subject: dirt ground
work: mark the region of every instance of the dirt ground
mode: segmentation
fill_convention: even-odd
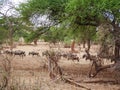
[[[12,61],[12,71],[13,83],[16,82],[20,82],[18,83],[24,86],[25,85],[30,86],[34,86],[34,89],[31,89],[30,87],[26,89],[18,89],[21,90],[86,90],[84,89],[70,84],[63,81],[57,80],[52,80],[50,79],[49,74],[47,70],[44,66],[46,58],[44,57],[42,57],[42,52],[49,49],[49,44],[44,42],[38,42],[40,43],[36,46],[32,45],[28,45],[18,46],[12,50],[23,50],[26,52],[26,56],[24,58],[18,57],[20,56],[15,56]],[[59,61],[59,64],[62,69],[64,76],[64,77],[69,78],[86,87],[91,89],[92,90],[120,90],[120,84],[116,84],[115,82],[114,73],[109,71],[110,70],[105,70],[97,75],[95,78],[90,78],[89,79],[88,74],[90,67],[90,61],[87,61],[82,58],[82,56],[85,52],[84,53],[84,49],[81,49],[79,53],[76,53],[79,55],[80,59],[80,61],[79,62],[75,61],[67,60],[63,58]],[[29,51],[38,51],[40,54],[40,56],[32,56],[28,55]],[[92,46],[91,51],[92,54],[96,54],[97,48],[96,46]],[[61,50],[65,51],[69,51],[71,49],[67,48],[63,48],[61,45]],[[96,81],[92,83],[85,83],[85,81]],[[79,48],[76,48],[76,50],[79,50]],[[108,64],[110,62],[106,62],[105,65],[106,63]],[[56,49],[58,48],[53,48]],[[97,81],[99,82],[96,82]]]

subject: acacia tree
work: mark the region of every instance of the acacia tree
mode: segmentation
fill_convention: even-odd
[[[87,44],[87,49],[89,50],[91,46],[91,41],[93,41],[95,36],[96,36],[96,31],[95,27],[89,26],[77,26],[77,29],[75,34],[73,31],[75,38],[76,36],[78,40],[83,43],[83,48],[86,48],[85,44]]]
[[[39,37],[44,33],[45,34],[41,37],[43,38],[44,36],[44,39],[52,41],[57,38],[58,40],[58,37],[54,37],[59,35],[57,35],[58,33],[58,29],[54,30],[56,29],[54,29],[52,32],[52,29],[53,27],[57,27],[57,25],[61,22],[62,22],[61,18],[62,20],[61,16],[63,16],[63,14],[66,2],[68,1],[66,0],[44,0],[46,1],[40,0],[31,0],[29,1],[28,2],[28,3],[21,4],[19,9],[20,13],[21,11],[22,17],[25,21],[34,23],[35,26],[37,22],[37,26],[35,27],[39,28],[33,33],[37,33],[35,32],[39,33],[37,35],[33,34],[31,34],[31,37],[29,39],[30,41],[35,39]],[[38,20],[40,17],[45,19],[44,21],[40,21]],[[46,36],[47,33],[51,33],[53,34],[50,34],[54,36],[50,36],[48,35]],[[56,32],[55,34],[53,31],[55,30]],[[58,6],[56,9],[56,5]],[[45,21],[46,19],[46,23]],[[50,38],[47,38],[48,37]]]
[[[27,2],[29,3],[23,4],[22,4],[20,9],[24,19],[25,19],[29,20],[30,17],[36,14],[37,15],[48,15],[48,17],[53,23],[57,23],[57,24],[67,20],[67,24],[66,25],[67,27],[72,26],[74,27],[75,25],[80,26],[90,26],[97,27],[102,23],[108,22],[109,23],[113,26],[113,30],[108,30],[113,34],[114,38],[115,46],[114,55],[116,59],[114,60],[119,60],[120,56],[119,52],[120,52],[120,33],[119,29],[120,29],[119,25],[120,19],[120,2],[117,0],[110,0],[112,1],[106,0],[99,0],[99,2],[96,0],[76,0],[43,0],[31,0]]]
[[[1,26],[2,31],[6,32],[5,33],[5,36],[3,32],[4,38],[5,37],[8,41],[8,42],[11,47],[12,50],[13,44],[13,43],[15,36],[19,37],[24,35],[20,35],[20,32],[24,33],[22,32],[25,31],[23,32],[27,34],[25,30],[29,28],[27,27],[24,25],[23,26],[23,22],[20,18],[16,17],[18,18],[12,16],[8,16],[4,15],[4,16],[0,18],[4,19],[4,22],[1,23],[2,27]]]
[[[10,49],[14,48],[13,47],[13,44],[14,40],[18,40],[18,38],[22,37],[26,38],[32,28],[32,27],[29,26],[32,25],[27,22],[23,22],[23,20],[20,15],[20,14],[17,10],[17,9],[16,5],[12,4],[12,2],[10,1],[5,0],[1,3],[0,8],[0,16],[1,20],[0,25],[2,26],[1,29],[5,31],[3,32],[7,31],[6,32],[5,36],[8,41],[9,45],[10,45]],[[6,7],[9,9],[4,10],[4,6]],[[4,3],[8,3],[6,4],[4,5]]]
[[[58,25],[64,24],[62,25],[66,27],[61,31],[64,32],[65,28],[66,28],[67,30],[68,28],[68,25],[70,28],[69,29],[72,30],[70,26],[69,25],[69,24],[70,22],[67,21],[67,13],[65,12],[65,8],[68,1],[69,0],[61,0],[63,1],[59,0],[44,0],[46,1],[38,0],[30,0],[32,1],[28,1],[28,3],[23,4],[22,3],[20,8],[21,14],[22,14],[24,19],[26,20],[30,20],[30,18],[36,16],[36,15],[40,16],[43,15],[47,15],[47,19],[48,17],[51,23],[52,22],[53,25],[50,26],[54,27],[52,26],[56,25],[60,24]],[[73,34],[72,31],[71,33],[72,34],[70,35],[74,37],[72,38],[73,40],[74,38],[75,37],[73,36],[78,36],[77,34],[75,35],[75,34],[75,32],[74,35],[72,35]],[[71,50],[75,50],[74,49],[74,41],[71,46],[73,46],[71,49]],[[63,35],[65,38],[68,33],[68,31],[67,33],[66,31],[66,35]],[[58,32],[58,30],[54,30],[56,31],[57,34]],[[47,31],[49,32],[48,29]],[[65,24],[66,22],[66,26]],[[78,30],[75,31],[76,32]],[[74,32],[74,29],[73,31]],[[62,36],[62,33],[61,34]]]
[[[18,13],[14,11],[15,7],[15,6],[10,3],[11,4],[5,5],[9,7],[8,8],[8,9],[3,11],[1,10],[5,8],[2,8],[4,6],[4,4],[2,5],[1,3],[0,7],[1,5],[0,9],[1,9],[0,12],[0,16],[1,14],[0,18],[5,22],[1,22],[1,24],[4,29],[2,29],[7,31],[7,32],[5,36],[6,36],[6,37],[9,41],[9,45],[11,46],[10,49],[12,49],[13,45],[13,34],[14,34],[17,29],[18,31],[18,27],[19,27],[21,26],[17,23],[22,21],[20,20],[21,19],[17,17],[18,15]]]
[[[120,40],[120,32],[119,28],[120,29],[119,25],[120,19],[120,2],[117,0],[110,0],[112,1],[106,0],[99,0],[99,2],[96,0],[91,1],[85,0],[70,0],[70,1],[67,6],[66,9],[66,10],[68,14],[69,19],[70,17],[71,24],[76,24],[80,26],[93,26],[97,27],[102,23],[108,22],[109,23],[113,26],[113,29],[109,30],[113,35],[114,36],[115,48],[114,52],[115,60],[119,60],[120,58],[120,42],[119,44]]]

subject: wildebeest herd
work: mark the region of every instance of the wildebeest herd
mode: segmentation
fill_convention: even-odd
[[[19,50],[14,51],[10,50],[7,50],[3,51],[3,54],[5,54],[13,56],[18,56],[22,57],[26,56],[25,51]]]
[[[27,55],[25,51],[21,50],[16,50],[14,51],[10,50],[6,50],[0,53],[3,54],[14,56],[19,56],[23,58],[23,57]],[[31,53],[30,51],[28,55],[36,56],[34,55],[39,56],[39,52],[34,51],[31,51]]]
[[[61,52],[55,51],[56,58],[57,57],[62,58],[66,58],[68,60],[76,61],[77,59],[78,63],[80,59],[78,55],[74,53],[68,52]],[[50,51],[47,50],[43,52],[42,51],[42,56],[48,56],[49,55],[48,52]]]
[[[3,54],[14,56],[19,56],[23,58],[24,57],[28,55],[31,56],[38,56],[42,57],[46,56],[47,58],[48,55],[48,51],[50,50],[43,51],[41,56],[40,53],[37,51],[29,51],[28,54],[24,51],[22,50],[13,50],[15,51],[11,50],[5,50],[2,52],[0,53]],[[54,51],[56,55],[56,57],[63,58],[68,59],[66,60],[78,61],[78,63],[80,59],[78,55],[74,53],[69,52],[65,52],[61,51],[62,52],[56,51]]]

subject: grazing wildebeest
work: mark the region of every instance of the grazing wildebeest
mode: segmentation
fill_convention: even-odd
[[[4,53],[9,55],[13,55],[14,52],[10,50],[5,50]]]
[[[67,52],[64,52],[60,55],[63,57],[68,59],[69,60],[74,60],[72,61],[77,60],[79,63],[79,58],[76,54],[69,52],[65,53]]]
[[[77,60],[79,63],[79,57],[77,55],[70,53],[68,53],[67,58],[68,56],[68,60],[74,60],[72,61]]]
[[[62,53],[61,56],[65,58],[67,58],[68,54],[66,53]]]
[[[29,55],[35,56],[33,55],[40,56],[39,53],[39,52],[32,51],[28,53],[30,54]]]
[[[17,55],[21,56],[23,59],[23,56],[26,56],[25,51],[19,50],[17,50],[13,52],[14,56]]]

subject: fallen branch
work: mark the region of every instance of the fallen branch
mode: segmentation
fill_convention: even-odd
[[[103,80],[96,80],[92,81],[83,81],[83,83],[113,83],[114,85],[115,81],[116,80],[105,80],[107,81]]]
[[[91,89],[79,84],[79,83],[76,82],[72,80],[62,77],[62,78],[65,82],[70,84],[73,85],[83,88],[87,90],[91,90]]]

